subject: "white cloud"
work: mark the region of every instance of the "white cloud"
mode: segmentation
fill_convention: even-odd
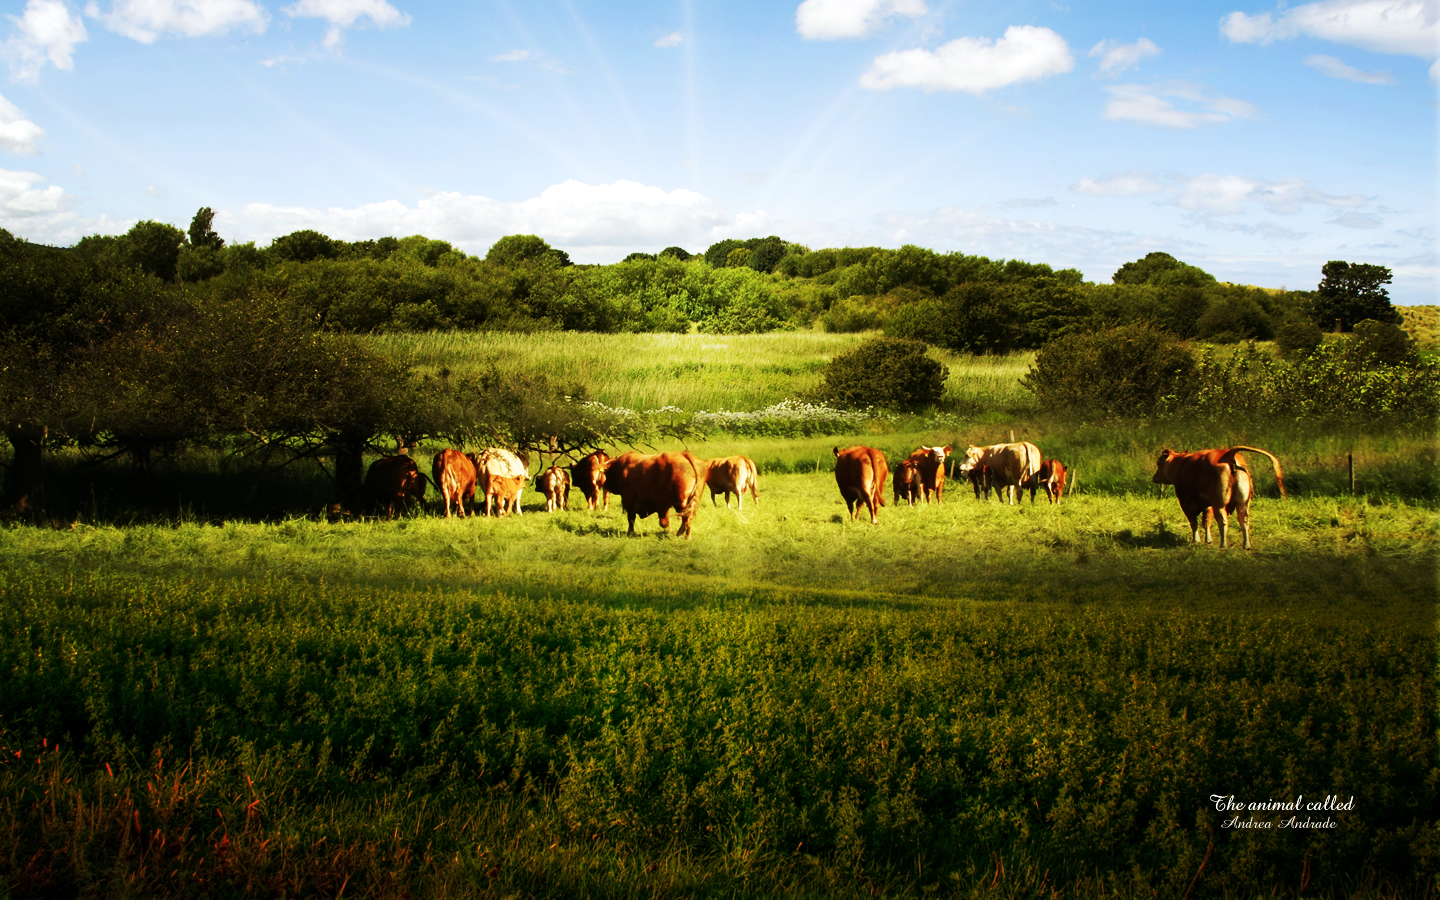
[[[1163,51],[1159,47],[1147,38],[1142,37],[1132,44],[1120,44],[1107,39],[1096,44],[1089,52],[1090,57],[1102,57],[1099,68],[1101,74],[1114,76],[1137,65],[1143,58],[1160,55]]]
[[[489,58],[491,62],[528,62],[547,70],[559,74],[569,74],[569,69],[563,62],[542,52],[536,52],[524,49],[515,49]]]
[[[1355,210],[1371,202],[1365,195],[1335,195],[1324,193],[1300,179],[1265,181],[1241,176],[1206,174],[1195,176],[1161,176],[1145,171],[1129,171],[1104,176],[1099,179],[1082,179],[1070,188],[1076,193],[1104,197],[1123,197],[1157,194],[1165,195],[1163,202],[1180,207],[1194,213],[1210,216],[1225,216],[1241,214],[1257,206],[1272,214],[1286,215],[1298,213],[1306,206],[1319,206],[1339,210]]]
[[[85,8],[86,16],[100,20],[107,29],[147,44],[164,35],[179,37],[219,36],[234,29],[261,34],[268,26],[270,16],[263,6],[249,0],[114,0],[109,13],[102,13],[97,3],[91,2]]]
[[[45,133],[38,125],[26,119],[19,109],[4,97],[0,97],[0,148],[21,155],[35,155],[40,152],[36,142]]]
[[[1094,196],[1121,197],[1160,192],[1164,189],[1152,172],[1131,171],[1104,176],[1101,180],[1082,179],[1071,189],[1078,193]]]
[[[238,217],[247,236],[262,241],[303,228],[313,228],[333,237],[354,241],[384,235],[424,234],[448,240],[470,253],[484,254],[498,237],[520,233],[537,234],[579,261],[614,261],[635,250],[653,250],[669,245],[705,247],[724,234],[765,227],[768,220],[763,213],[732,214],[700,194],[682,189],[669,191],[628,181],[593,186],[572,180],[549,187],[538,196],[518,203],[438,191],[410,206],[393,200],[351,208],[302,208],[253,203],[244,206]]]
[[[1368,84],[1383,85],[1395,84],[1395,79],[1387,72],[1371,73],[1355,68],[1332,56],[1315,54],[1304,57],[1303,62],[1330,77],[1345,80]]]
[[[1384,53],[1412,55],[1432,60],[1440,55],[1440,6],[1432,0],[1322,0],[1284,10],[1276,16],[1267,13],[1251,16],[1241,12],[1232,12],[1221,20],[1221,32],[1229,41],[1266,44],[1302,35]]]
[[[664,36],[653,42],[653,46],[659,48],[667,48],[680,45],[684,41],[684,37],[682,33],[677,31]]]
[[[400,11],[385,0],[301,0],[281,10],[290,18],[319,18],[329,22],[331,26],[323,39],[323,45],[328,48],[336,48],[342,41],[342,29],[353,27],[360,19],[368,19],[374,27],[382,29],[407,26],[412,20],[409,15]]]
[[[37,81],[41,67],[47,62],[64,71],[73,71],[73,46],[89,39],[82,20],[60,0],[28,0],[22,17],[7,16],[16,28],[5,45],[4,52],[15,80],[32,82]]]
[[[862,86],[875,91],[896,87],[920,87],[928,91],[944,90],[969,92],[979,95],[990,90],[1070,71],[1074,60],[1064,39],[1050,29],[1032,26],[1010,26],[998,42],[980,38],[959,38],[943,45],[936,50],[914,49],[879,56],[861,79]]]
[[[1102,113],[1103,119],[1119,121],[1132,121],[1174,129],[1191,129],[1202,125],[1223,123],[1258,115],[1258,109],[1248,102],[1211,94],[1194,85],[1178,83],[1151,86],[1134,84],[1105,88],[1111,96]]]
[[[915,18],[929,12],[923,0],[804,0],[796,10],[797,32],[804,38],[812,40],[826,40],[864,37],[884,27],[894,17]]]
[[[38,173],[0,169],[0,225],[5,225],[7,220],[31,218],[60,212],[73,205],[74,199],[58,186],[37,187],[46,180]]]

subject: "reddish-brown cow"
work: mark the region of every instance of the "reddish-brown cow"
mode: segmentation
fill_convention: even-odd
[[[874,448],[862,446],[855,446],[842,450],[838,446],[833,449],[837,461],[835,472],[837,484],[849,510],[852,520],[856,518],[862,504],[868,509],[872,524],[878,523],[878,509],[884,505],[883,494],[886,479],[889,473],[888,464],[884,453]]]
[[[917,462],[913,459],[907,459],[898,463],[893,473],[893,498],[897,505],[904,501],[913,507],[920,498],[921,480]]]
[[[748,489],[752,496],[752,500],[758,505],[757,485],[758,479],[758,469],[753,461],[743,456],[734,456],[710,461],[706,478],[706,482],[712,496],[712,505],[716,504],[716,495],[721,493],[725,495],[728,509],[731,494],[736,495],[737,509],[743,509],[743,493]]]
[[[1038,489],[1043,487],[1047,495],[1047,500],[1054,505],[1060,503],[1063,497],[1067,476],[1067,470],[1063,463],[1054,459],[1046,459],[1041,464],[1035,475],[1022,485],[1022,489],[1028,487],[1033,506]]]
[[[908,459],[915,462],[925,501],[928,505],[933,494],[937,505],[942,501],[945,477],[945,461],[951,451],[951,446],[922,447],[912,452]]]
[[[1221,549],[1228,547],[1228,512],[1234,512],[1243,532],[1243,549],[1251,549],[1249,507],[1253,489],[1253,480],[1241,451],[1261,453],[1272,461],[1281,497],[1285,497],[1282,468],[1279,459],[1264,449],[1246,446],[1186,452],[1162,451],[1157,460],[1157,470],[1152,480],[1155,484],[1174,484],[1177,497],[1192,529],[1192,542],[1199,542],[1199,521],[1203,519],[1206,543],[1211,543],[1211,515],[1219,520]]]
[[[536,488],[546,497],[546,512],[553,512],[557,509],[564,509],[568,511],[568,500],[571,484],[569,475],[566,470],[553,465],[536,478]]]
[[[411,499],[418,501],[423,500],[426,487],[426,479],[412,458],[407,455],[392,455],[376,460],[367,471],[363,486],[377,508],[383,507],[389,517],[395,516],[395,508],[399,506],[402,514],[408,512]]]
[[[607,490],[618,495],[629,522],[629,535],[635,536],[635,519],[658,513],[661,529],[668,532],[670,509],[679,512],[681,522],[676,536],[689,538],[691,534],[691,521],[697,510],[698,502],[705,485],[708,463],[687,452],[646,455],[631,451],[611,460],[605,468],[604,483]]]
[[[452,505],[457,508],[461,517],[467,516],[466,503],[474,501],[477,473],[474,463],[464,454],[459,451],[446,448],[432,458],[432,471],[433,481],[441,496],[447,519],[451,516]]]
[[[571,466],[570,471],[572,483],[581,490],[586,499],[588,509],[595,510],[598,504],[608,511],[608,492],[605,486],[605,468],[611,458],[603,451],[596,451]]]

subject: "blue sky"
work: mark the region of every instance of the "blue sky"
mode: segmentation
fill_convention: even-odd
[[[61,245],[153,218],[184,228],[201,205],[216,209],[215,229],[228,240],[260,242],[306,227],[348,240],[420,233],[481,255],[501,235],[535,232],[579,262],[606,262],[675,244],[699,252],[720,238],[776,235],[814,247],[904,244],[1075,268],[1103,282],[1123,263],[1160,249],[1230,282],[1313,289],[1327,259],[1383,264],[1393,270],[1396,303],[1440,303],[1437,221],[1437,86],[1440,82],[1440,0],[1333,0],[1277,7],[1272,0],[1012,0],[845,0],[599,3],[580,0],[443,4],[405,0],[10,0],[0,25],[9,78],[0,95],[0,226],[28,239]]]

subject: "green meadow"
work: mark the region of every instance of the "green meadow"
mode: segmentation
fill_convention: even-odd
[[[856,434],[799,438],[711,436],[688,447],[703,458],[743,453],[760,462],[760,502],[729,509],[705,496],[689,541],[662,534],[653,516],[629,539],[618,500],[592,513],[574,491],[570,510],[549,514],[530,492],[521,517],[445,519],[428,509],[394,520],[324,521],[324,479],[288,472],[289,513],[256,518],[216,486],[230,476],[211,460],[178,461],[169,478],[195,487],[170,515],[128,515],[122,486],[94,479],[52,526],[0,528],[0,891],[12,896],[655,897],[1424,897],[1440,889],[1436,695],[1437,494],[1433,435],[1150,423],[1067,425],[1041,415],[1015,382],[1030,360],[948,357],[950,412],[876,421]],[[422,336],[374,338],[425,367],[530,366],[586,384],[601,403],[638,409],[753,410],[802,394],[855,335]],[[951,480],[942,505],[886,506],[877,525],[849,520],[831,475],[832,446],[868,442],[895,458],[922,444],[995,443],[1013,434],[1066,461],[1078,476],[1064,504],[1003,505]],[[1288,500],[1258,457],[1252,552],[1192,544],[1174,496],[1159,497],[1149,479],[1159,447],[1265,446],[1284,460]]]

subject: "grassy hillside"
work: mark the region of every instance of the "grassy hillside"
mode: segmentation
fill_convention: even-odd
[[[1407,333],[1423,348],[1433,350],[1440,346],[1440,306],[1426,305],[1428,306],[1403,306],[1397,307],[1403,318],[1403,326]]]

